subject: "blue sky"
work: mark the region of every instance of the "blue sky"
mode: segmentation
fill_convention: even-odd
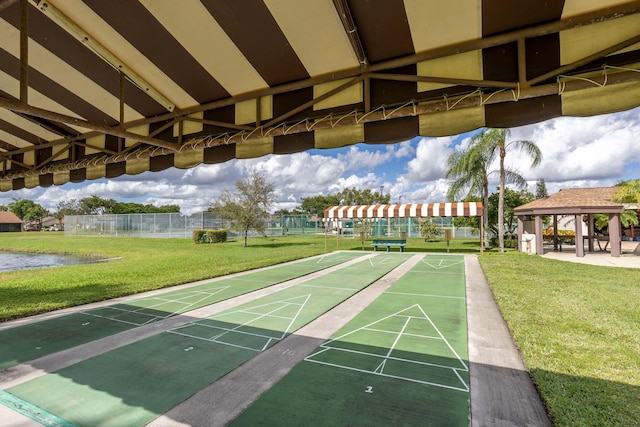
[[[171,169],[155,173],[151,172],[109,180],[103,179],[81,183],[0,193],[0,204],[7,204],[17,198],[31,199],[53,211],[59,201],[84,198],[93,195],[125,202],[151,203],[155,205],[178,204],[182,212],[188,214],[205,210],[222,191],[233,188],[236,180],[245,178],[252,168],[264,171],[275,186],[277,199],[273,209],[292,208],[299,204],[302,198],[322,194],[332,194],[348,187],[378,191],[382,185],[385,193],[390,193],[392,203],[431,203],[444,201],[449,182],[444,178],[446,161],[452,151],[466,145],[475,132],[440,138],[419,138],[388,145],[373,145],[361,144],[330,150],[315,150],[289,155],[270,155],[255,159],[235,160],[216,165],[203,165],[187,170]],[[529,168],[530,160],[516,152],[508,152],[506,160],[508,167],[518,170],[529,182],[529,190],[534,192],[537,178],[544,178],[550,194],[564,188],[610,186],[621,180],[640,178],[640,108],[625,112],[585,118],[562,117],[536,124],[511,129],[511,138],[535,141],[543,153],[543,162],[535,169]]]

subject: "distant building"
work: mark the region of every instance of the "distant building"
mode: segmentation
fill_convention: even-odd
[[[60,227],[62,225],[60,220],[56,218],[51,216],[47,216],[47,217],[42,218],[41,223],[44,228],[56,227]]]
[[[22,231],[22,224],[23,224],[22,220],[18,217],[12,212],[6,211],[0,211],[0,232],[17,232]]]

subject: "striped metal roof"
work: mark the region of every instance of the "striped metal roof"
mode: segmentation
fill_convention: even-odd
[[[276,153],[287,154],[314,148],[333,148],[358,143],[392,143],[418,136],[454,135],[481,127],[513,127],[564,115],[585,116],[629,109],[640,105],[640,1],[618,0],[447,0],[241,0],[0,0],[0,192],[173,168],[184,168]]]
[[[334,206],[327,208],[324,212],[324,218],[329,219],[377,218],[428,217],[472,217],[481,216],[483,207],[481,202],[455,202],[453,203],[406,204],[370,205],[342,206]]]

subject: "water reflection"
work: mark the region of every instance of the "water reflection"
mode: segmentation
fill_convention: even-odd
[[[46,254],[29,254],[7,253],[0,253],[0,272],[40,268],[64,266],[70,265],[83,264],[91,262],[89,258],[68,255]]]

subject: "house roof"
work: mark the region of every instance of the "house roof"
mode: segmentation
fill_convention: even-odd
[[[516,215],[533,215],[570,214],[599,213],[620,213],[624,210],[624,206],[611,200],[618,187],[599,187],[595,188],[578,188],[562,189],[558,192],[548,197],[536,200],[513,209]]]
[[[21,224],[23,221],[12,212],[6,211],[0,211],[0,223],[8,224],[13,223]]]
[[[559,116],[587,116],[626,110],[640,106],[640,0],[578,1],[555,0],[537,1],[489,0],[466,1],[262,0],[192,0],[170,1],[118,0],[0,0],[0,191],[47,186],[207,164],[322,148],[334,148],[360,143],[393,143],[419,136],[455,135],[483,127],[513,127],[542,121]]]

